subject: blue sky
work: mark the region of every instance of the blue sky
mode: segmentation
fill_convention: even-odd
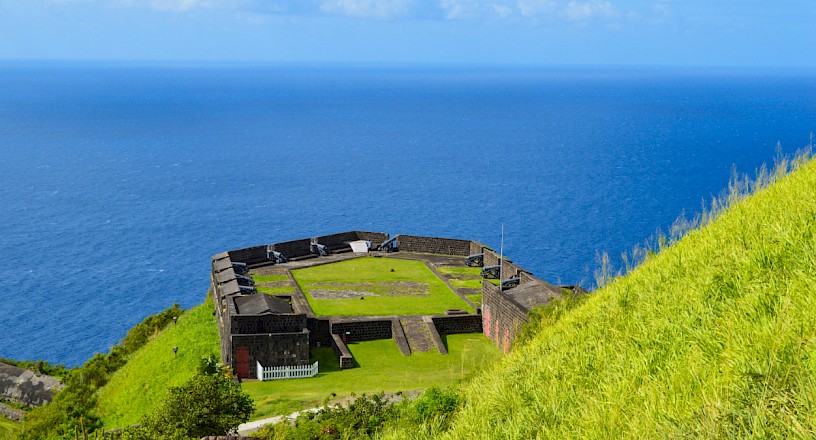
[[[467,63],[540,65],[799,66],[816,68],[816,0],[765,1],[749,0],[482,0],[4,0],[0,0],[0,59],[50,59],[291,62],[348,63]]]

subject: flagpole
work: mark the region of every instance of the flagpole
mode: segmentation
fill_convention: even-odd
[[[499,278],[500,284],[499,283],[500,291],[502,290],[503,272],[503,252],[504,230],[504,223],[502,223],[501,230],[501,234],[500,255],[500,276]]]

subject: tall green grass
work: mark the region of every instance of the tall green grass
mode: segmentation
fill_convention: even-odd
[[[816,202],[816,162],[810,161],[785,178],[767,177],[770,186],[745,199],[735,198],[726,209],[657,254],[648,255],[643,263],[624,277],[617,278],[549,326],[542,329],[495,368],[485,372],[464,389],[466,403],[443,438],[456,439],[485,438],[519,439],[542,438],[804,438],[816,436]],[[392,438],[417,437],[414,432],[397,432]]]
[[[170,387],[179,386],[193,376],[201,358],[210,355],[219,356],[220,349],[212,302],[209,294],[206,302],[189,310],[179,317],[177,324],[171,324],[147,344],[129,357],[126,364],[115,373],[106,385],[98,391],[97,409],[106,429],[125,427],[137,423],[142,416],[150,412],[161,400]],[[173,347],[178,347],[178,353],[174,354]]]

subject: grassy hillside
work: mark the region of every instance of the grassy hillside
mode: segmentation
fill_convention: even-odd
[[[169,387],[180,385],[192,377],[201,358],[209,354],[219,355],[220,351],[216,324],[211,300],[209,296],[206,302],[187,311],[178,320],[177,324],[171,324],[153,340],[133,354],[125,365],[114,374],[106,385],[99,390],[97,408],[106,429],[129,426],[138,423],[139,419],[159,403]],[[178,347],[178,355],[173,355],[173,346]]]
[[[543,329],[528,343],[463,389],[466,403],[443,438],[458,439],[487,438],[640,438],[715,437],[799,438],[816,436],[816,234],[816,161],[811,161],[770,187],[732,206],[717,220],[652,257],[628,275],[609,284],[553,325]],[[417,437],[416,432],[400,432],[394,438]]]
[[[11,437],[14,432],[18,430],[18,424],[0,416],[0,440],[4,440]]]

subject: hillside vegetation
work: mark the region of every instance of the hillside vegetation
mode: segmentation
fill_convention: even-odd
[[[179,317],[177,324],[170,324],[152,340],[129,357],[126,364],[112,375],[108,383],[99,390],[96,409],[106,429],[125,427],[139,422],[140,418],[151,411],[164,397],[170,387],[182,385],[194,375],[202,357],[212,355],[220,357],[220,349],[212,302],[208,294],[206,302],[191,309]],[[173,347],[178,347],[178,353],[174,354]]]
[[[816,161],[809,161],[793,173],[731,207],[716,220],[653,256],[627,275],[611,282],[550,326],[540,329],[529,343],[517,348],[508,358],[470,383],[463,391],[465,403],[441,438],[456,439],[486,438],[518,439],[541,438],[644,438],[711,437],[798,438],[816,436],[816,235]],[[418,437],[421,433],[398,430],[392,438]]]

